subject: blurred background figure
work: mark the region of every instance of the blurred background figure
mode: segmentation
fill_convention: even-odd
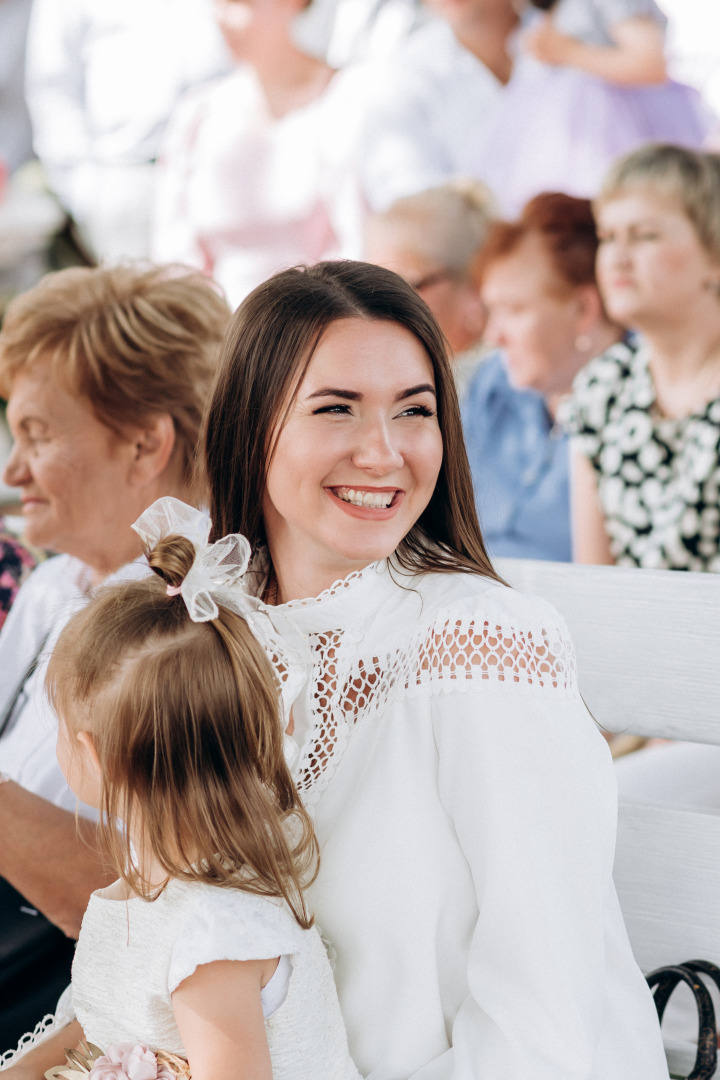
[[[3,479],[19,490],[28,542],[60,554],[41,564],[23,584],[0,634],[0,772],[3,776],[1,808],[0,887],[0,1053],[10,1048],[54,1007],[68,980],[79,923],[93,889],[109,882],[104,861],[94,847],[94,830],[84,819],[91,809],[81,805],[79,830],[75,812],[77,801],[68,788],[55,756],[56,721],[43,690],[45,667],[60,630],[102,581],[134,579],[149,572],[131,522],[158,497],[172,495],[192,504],[206,500],[205,486],[194,470],[196,445],[205,400],[215,374],[220,345],[229,317],[228,307],[211,284],[194,271],[121,267],[96,269],[74,268],[51,274],[9,306],[0,336],[0,385],[6,397],[14,444]]]
[[[598,280],[608,313],[620,324],[641,332],[642,340],[616,346],[594,360],[576,379],[567,423],[576,437],[573,484],[575,558],[582,562],[699,571],[720,571],[720,156],[663,145],[642,148],[611,166],[596,203],[599,234]]]
[[[3,626],[19,588],[37,562],[37,554],[31,550],[29,546],[7,529],[4,519],[0,517],[0,628]]]
[[[274,271],[301,262],[314,262],[322,258],[359,254],[361,213],[355,181],[356,139],[364,89],[354,70],[339,72],[294,44],[293,27],[307,0],[216,0],[216,19],[237,66],[233,74],[187,95],[173,116],[164,149],[158,185],[153,254],[158,261],[179,260],[211,272],[234,305]]]
[[[562,398],[570,391],[575,375],[588,360],[622,338],[622,329],[607,317],[595,281],[596,234],[590,201],[561,194],[541,194],[528,204],[518,222],[497,222],[491,229],[481,257],[482,298],[488,313],[486,340],[498,350],[480,365],[470,384],[462,409],[465,437],[482,529],[491,555],[562,560],[571,560],[568,443],[555,418]]]
[[[0,0],[0,108],[0,190],[5,178],[33,156],[31,125],[24,94],[26,38],[32,0]]]
[[[665,55],[666,17],[653,0],[529,0],[527,27],[522,35],[519,57],[487,138],[488,181],[506,210],[513,214],[538,191],[562,190],[575,195],[593,197],[609,164],[617,157],[649,141],[666,141],[700,149],[712,128],[710,113],[696,90],[669,79]]]
[[[485,141],[503,87],[511,75],[510,38],[519,20],[512,0],[426,0],[425,8],[434,16],[393,53],[385,64],[378,64],[373,74],[372,95],[363,134],[361,176],[363,194],[372,210],[384,210],[399,198],[432,187],[458,176],[488,179],[488,158]]]
[[[183,90],[227,68],[229,60],[212,18],[211,0],[129,0],[110,6],[87,0],[34,0],[28,42],[28,104],[33,124],[35,149],[44,166],[49,182],[65,209],[72,215],[89,255],[98,261],[115,262],[121,259],[148,256],[155,159],[169,114]]]
[[[365,227],[364,258],[399,274],[422,296],[437,319],[451,349],[459,396],[463,396],[470,376],[486,351],[483,340],[487,314],[481,299],[476,266],[494,216],[494,205],[488,189],[479,181],[457,180],[398,200],[385,211],[370,214]]]

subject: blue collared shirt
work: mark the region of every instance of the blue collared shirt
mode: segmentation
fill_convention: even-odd
[[[572,559],[569,514],[569,472],[568,439],[554,423],[541,394],[532,391],[515,389],[510,384],[501,353],[494,353],[479,367],[472,380],[462,405],[463,428],[481,526],[490,555],[568,561]]]

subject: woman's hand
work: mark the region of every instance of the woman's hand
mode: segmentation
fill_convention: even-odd
[[[573,65],[574,45],[583,44],[576,39],[558,31],[551,16],[546,14],[541,17],[536,24],[529,29],[523,38],[523,43],[526,51],[540,61],[555,66]]]
[[[610,30],[614,44],[610,46],[599,46],[588,44],[577,38],[560,33],[555,26],[551,15],[544,15],[526,34],[523,40],[526,51],[539,60],[550,65],[573,67],[614,84],[627,86],[660,84],[668,77],[664,53],[664,34],[661,26],[649,18],[637,17],[623,20],[613,25]]]

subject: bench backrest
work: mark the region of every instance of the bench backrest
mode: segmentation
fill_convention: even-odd
[[[572,565],[521,560],[497,560],[498,570],[511,585],[550,600],[566,619],[576,647],[581,691],[595,719],[613,732],[720,745],[720,575]],[[720,965],[720,812],[658,802],[621,802],[614,876],[629,935],[638,963],[645,972],[667,964],[701,957]]]

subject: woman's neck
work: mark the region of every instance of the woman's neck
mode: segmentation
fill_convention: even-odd
[[[69,552],[82,560],[89,567],[90,589],[96,588],[124,566],[138,559],[142,553],[142,544],[138,536],[131,527],[132,523],[150,506],[158,499],[164,496],[172,496],[191,505],[197,505],[197,493],[182,482],[168,478],[160,478],[157,483],[138,490],[138,498],[134,507],[128,506],[124,507],[123,514],[127,513],[123,527],[115,528],[109,525],[102,535],[99,543],[93,548],[87,548],[83,551]]]
[[[295,110],[304,107],[322,94],[334,74],[334,70],[324,62],[299,50],[288,36],[283,35],[274,42],[272,46],[259,49],[257,56],[248,61],[254,71],[266,100],[269,112],[276,119],[280,119]]]
[[[715,318],[690,328],[685,325],[658,329],[648,328],[643,334],[649,350],[649,365],[655,388],[657,408],[667,417],[682,418],[689,415],[720,394],[720,310]]]
[[[329,588],[336,582],[345,578],[352,573],[362,570],[373,561],[358,561],[356,565],[348,562],[338,563],[335,567],[328,565],[323,567],[293,564],[288,565],[281,559],[278,564],[273,561],[264,595],[265,602],[272,605],[288,603],[293,601],[317,596]]]
[[[508,48],[510,36],[517,27],[519,20],[518,15],[508,5],[507,10],[499,12],[493,11],[475,13],[460,24],[453,26],[454,33],[459,43],[468,50],[503,84],[508,83],[512,73],[512,60]]]

